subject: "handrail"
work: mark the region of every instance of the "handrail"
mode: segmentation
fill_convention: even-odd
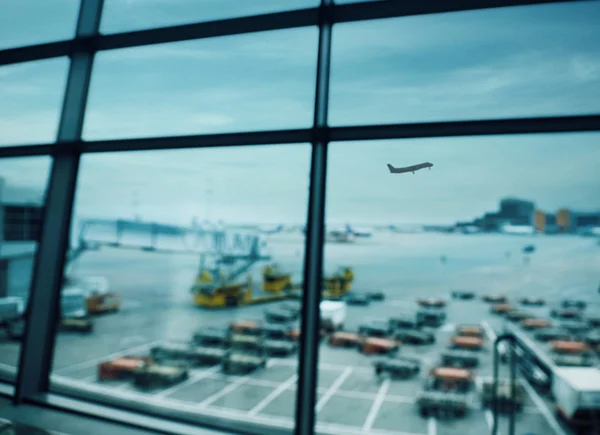
[[[493,379],[492,410],[493,412],[493,422],[491,435],[497,435],[498,431],[498,405],[497,394],[498,384],[499,358],[498,345],[503,342],[506,341],[510,342],[509,352],[510,350],[510,369],[511,401],[514,405],[516,397],[516,362],[515,347],[516,339],[514,335],[509,333],[505,333],[497,337],[494,342]],[[509,431],[509,435],[515,435],[515,406],[510,406]]]

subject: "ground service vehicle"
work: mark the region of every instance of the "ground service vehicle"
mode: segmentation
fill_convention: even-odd
[[[409,344],[419,345],[424,344],[431,344],[435,343],[435,335],[427,331],[410,329],[397,329],[393,335],[394,338],[401,341],[402,343]]]
[[[133,375],[136,370],[145,365],[151,363],[151,359],[149,357],[125,356],[116,359],[100,363],[98,367],[98,380],[102,381],[129,378],[133,378]]]
[[[59,330],[67,332],[74,332],[91,333],[93,330],[93,322],[89,316],[87,310],[85,295],[79,288],[70,288],[62,290],[61,299],[61,316],[59,326]]]
[[[386,358],[375,361],[374,365],[376,376],[381,376],[385,374],[394,379],[406,379],[415,376],[420,372],[421,362],[415,358]]]
[[[263,281],[262,290],[269,292],[281,292],[285,290],[289,290],[293,287],[291,279],[292,277],[290,273],[285,273],[281,270],[277,264],[272,264],[266,266],[263,270]]]
[[[488,294],[490,295],[485,295],[482,297],[482,301],[496,304],[503,304],[507,302],[508,300],[506,296],[504,295]]]
[[[568,340],[570,336],[567,332],[559,328],[547,328],[549,329],[544,329],[535,333],[533,337],[537,340],[546,342],[552,340]]]
[[[419,306],[430,308],[438,308],[445,307],[446,305],[446,301],[442,299],[439,299],[429,298],[427,299],[417,299],[417,302]]]
[[[348,293],[345,298],[345,302],[349,305],[357,305],[366,306],[370,304],[371,300],[366,294],[352,293]]]
[[[519,300],[520,305],[531,306],[541,306],[545,305],[545,300],[541,298],[524,297]]]
[[[557,340],[557,341],[550,341],[551,357],[557,366],[590,366],[592,363],[592,357],[589,346],[586,343],[578,341],[573,341]]]
[[[384,293],[379,291],[374,291],[376,292],[368,292],[367,295],[371,300],[372,301],[381,301],[385,300],[385,295]]]
[[[525,329],[533,330],[534,329],[543,329],[548,328],[551,326],[551,322],[545,319],[529,318],[530,319],[525,319],[521,321],[521,326]]]
[[[353,270],[349,267],[339,267],[336,273],[323,279],[323,286],[324,290],[323,295],[326,298],[338,298],[348,293],[350,290],[354,277]]]
[[[417,312],[417,323],[424,326],[437,327],[441,326],[444,322],[446,318],[446,313],[442,311],[424,310]]]
[[[511,321],[515,321],[519,322],[526,319],[532,318],[533,316],[532,314],[526,311],[518,310],[511,310],[505,313],[504,314],[505,318]]]
[[[262,348],[263,344],[263,337],[255,335],[237,334],[231,334],[228,341],[230,349],[250,350],[254,350]]]
[[[587,307],[587,303],[586,302],[582,300],[570,299],[566,299],[561,302],[561,307],[564,308],[574,308],[579,310],[583,310]]]
[[[178,361],[184,362],[193,366],[212,365],[220,362],[224,354],[224,350],[218,347],[202,347],[192,346],[182,343],[166,343],[161,345],[153,347],[150,352],[151,359],[159,363],[173,362]]]
[[[5,297],[0,299],[0,330],[4,330],[9,339],[20,340],[22,337],[24,329],[23,317],[25,309],[23,299],[18,297]]]
[[[417,397],[416,402],[421,416],[426,417],[430,415],[463,417],[467,414],[469,399],[468,392],[472,389],[473,377],[469,370],[449,367],[438,367],[431,370],[424,389]]]
[[[479,356],[472,351],[462,350],[446,350],[441,353],[441,361],[444,366],[453,367],[460,367],[471,368],[475,367],[479,365]]]
[[[275,340],[266,340],[263,344],[263,348],[266,354],[266,355],[276,357],[286,357],[295,353],[298,347],[297,343],[289,341]]]
[[[321,327],[325,330],[331,332],[341,330],[343,327],[346,316],[347,308],[345,302],[327,301],[322,301],[320,304]]]
[[[267,322],[272,323],[288,323],[296,320],[297,316],[288,310],[284,310],[275,308],[271,309],[265,310],[265,318]]]
[[[141,388],[166,387],[176,384],[185,380],[189,377],[188,369],[184,367],[176,365],[166,365],[150,363],[149,364],[145,364],[133,371],[134,385]]]
[[[594,315],[588,315],[586,319],[590,326],[595,327],[600,327],[600,316]]]
[[[86,308],[88,313],[93,314],[101,314],[119,311],[121,305],[120,296],[116,293],[109,290],[108,280],[104,277],[98,276],[92,276],[79,279],[80,284],[87,290],[86,301]]]
[[[502,303],[500,304],[495,304],[490,308],[490,312],[493,314],[503,314],[511,311],[513,308],[511,305]]]
[[[481,338],[475,337],[455,336],[451,338],[450,343],[452,348],[458,348],[467,349],[478,350],[482,348],[484,344],[484,340]]]
[[[265,338],[279,340],[290,340],[290,332],[293,330],[289,327],[284,325],[278,325],[268,324],[263,326],[263,333]]]
[[[343,332],[339,331],[332,334],[329,338],[329,345],[333,347],[357,347],[362,345],[363,340],[358,334],[350,332]]]
[[[247,321],[243,320],[241,321],[235,321],[230,324],[229,329],[231,333],[240,333],[252,335],[261,335],[263,330],[263,326],[262,322],[256,321]]]
[[[358,334],[370,337],[378,337],[382,338],[391,335],[392,331],[390,327],[388,322],[380,321],[373,321],[359,326],[358,330]]]
[[[568,307],[570,308],[558,308],[552,309],[550,315],[555,318],[572,319],[578,319],[582,317],[582,312],[579,308],[574,308]]]
[[[456,335],[461,336],[475,337],[484,338],[485,336],[485,331],[482,326],[476,325],[457,325],[456,330]]]
[[[394,330],[399,328],[408,329],[412,329],[416,330],[420,328],[422,324],[418,320],[416,315],[413,316],[405,315],[404,316],[400,316],[392,318],[388,321],[390,329]]]
[[[595,347],[599,345],[600,345],[600,330],[593,330],[583,335],[583,340],[589,345]]]
[[[552,392],[556,402],[556,410],[559,416],[566,420],[580,434],[594,434],[593,429],[599,420],[600,414],[600,371],[596,368],[560,368],[555,370],[554,379],[552,386]]]
[[[522,411],[525,400],[525,390],[521,383],[516,382],[514,386],[514,401],[512,397],[512,390],[510,381],[506,380],[499,380],[497,385],[496,394],[496,401],[498,412]],[[482,404],[485,409],[493,406],[494,390],[493,380],[485,380],[482,385]]]
[[[564,321],[560,323],[560,327],[566,331],[572,334],[580,334],[585,332],[589,330],[589,325],[585,322],[577,320],[571,321]]]
[[[452,291],[451,295],[453,299],[465,300],[469,300],[474,299],[475,295],[475,293],[470,291],[462,291],[458,290],[460,291]]]
[[[362,354],[369,355],[382,354],[387,355],[394,354],[398,352],[400,345],[398,341],[384,338],[369,337],[364,340],[361,344],[360,350]]]
[[[198,345],[203,346],[224,346],[226,342],[228,335],[228,331],[224,328],[209,327],[198,331],[194,334],[193,338],[193,342]]]
[[[227,374],[248,374],[260,368],[266,367],[267,360],[261,352],[249,353],[238,351],[231,351],[226,353],[222,363],[222,371]]]

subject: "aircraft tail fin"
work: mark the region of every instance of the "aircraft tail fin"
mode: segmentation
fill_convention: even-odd
[[[390,172],[391,173],[395,172],[395,169],[397,168],[395,168],[390,164],[388,162],[387,166]]]

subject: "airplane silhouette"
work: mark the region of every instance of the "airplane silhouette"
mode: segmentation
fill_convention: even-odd
[[[418,170],[426,168],[432,169],[430,168],[434,165],[432,163],[426,162],[424,163],[410,166],[401,168],[396,168],[392,166],[392,165],[388,163],[387,166],[391,174],[392,173],[401,173],[412,172],[413,174]]]

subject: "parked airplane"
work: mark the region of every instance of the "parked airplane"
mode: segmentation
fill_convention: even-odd
[[[401,168],[395,168],[395,167],[388,163],[387,166],[391,174],[392,173],[401,173],[412,172],[413,174],[418,170],[426,168],[432,169],[430,168],[434,165],[432,163],[426,162],[424,163],[410,166]]]
[[[372,231],[368,229],[362,228],[356,228],[349,225],[351,224],[346,224],[346,231],[352,234],[356,237],[371,237],[372,235]]]

